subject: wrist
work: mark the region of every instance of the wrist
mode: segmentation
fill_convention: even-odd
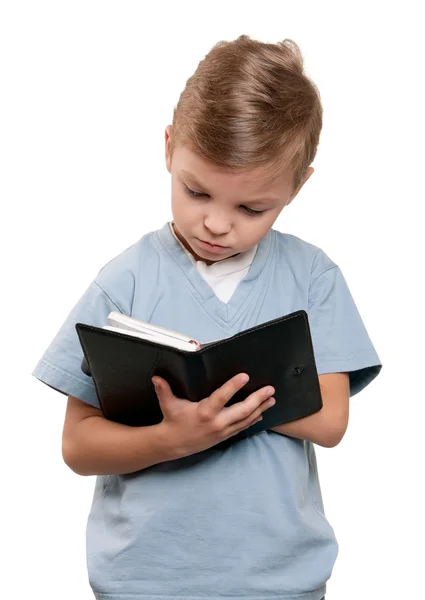
[[[178,459],[185,456],[183,449],[177,442],[169,426],[166,422],[162,421],[162,422],[152,427],[156,428],[155,436],[158,453],[162,456],[164,462]]]

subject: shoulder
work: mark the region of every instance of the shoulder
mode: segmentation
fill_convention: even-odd
[[[157,249],[154,239],[155,232],[149,232],[142,236],[141,238],[105,263],[100,269],[94,280],[94,282],[122,308],[123,308],[118,299],[130,298],[134,293],[135,288],[140,277],[147,275],[146,269],[154,269],[159,260]]]
[[[328,255],[323,249],[312,243],[292,234],[273,230],[275,234],[276,244],[276,249],[279,256],[292,263],[296,267],[300,268],[303,267],[305,271],[309,273],[311,282],[329,269],[338,268],[338,266]]]

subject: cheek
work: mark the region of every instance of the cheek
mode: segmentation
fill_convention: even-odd
[[[261,224],[258,229],[262,229],[264,235],[271,229],[276,220],[279,215],[279,211],[273,210],[267,211],[267,212],[261,220]]]
[[[245,220],[241,229],[243,233],[242,234],[246,239],[248,243],[254,244],[259,242],[268,232],[276,219],[271,215],[263,218],[250,217],[249,226],[247,225],[247,221]]]
[[[180,191],[176,191],[172,196],[172,211],[174,220],[179,222],[182,226],[183,224],[189,225],[199,217],[199,210],[196,209],[196,206],[192,199],[187,197],[185,193]]]
[[[187,207],[187,199],[186,199],[184,194],[179,190],[175,190],[172,194],[172,204],[173,210],[180,212],[183,212]]]

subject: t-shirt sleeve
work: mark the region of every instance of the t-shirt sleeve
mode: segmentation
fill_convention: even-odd
[[[341,372],[348,372],[350,380],[350,396],[357,394],[376,378],[383,366],[369,336],[341,270],[324,252],[320,251],[316,256],[312,270],[309,293],[309,303],[308,314],[313,346],[318,374]]]
[[[42,382],[65,395],[72,395],[97,408],[100,406],[93,380],[81,370],[81,365],[84,355],[75,326],[79,322],[99,327],[107,324],[107,318],[110,312],[115,311],[130,315],[133,300],[135,283],[134,270],[130,264],[134,257],[134,247],[130,247],[128,250],[114,258],[102,268],[72,309],[52,341],[39,360],[33,371],[32,375]]]
[[[95,280],[94,280],[70,312],[54,338],[41,357],[32,374],[39,380],[56,390],[66,395],[72,395],[100,409],[100,406],[92,378],[86,375],[81,369],[81,363],[84,356],[75,326],[76,322],[81,322],[100,327],[107,324],[107,317],[111,311],[121,312]]]

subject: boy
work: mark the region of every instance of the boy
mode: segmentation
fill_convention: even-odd
[[[87,561],[90,584],[97,600],[245,599],[322,600],[339,547],[324,513],[313,443],[332,448],[341,441],[347,426],[349,397],[359,392],[375,378],[382,367],[340,269],[322,250],[294,236],[272,230],[273,223],[311,175],[322,124],[322,110],[318,90],[304,74],[300,50],[290,39],[276,45],[261,43],[242,35],[236,41],[217,44],[199,65],[183,91],[165,135],[166,164],[172,178],[172,222],[142,238],[103,267],[70,314],[32,373],[40,380],[68,396],[63,435],[63,457],[68,466],[81,475],[97,475],[93,501],[87,525]],[[241,373],[198,404],[176,398],[165,380],[153,376],[164,419],[153,427],[129,427],[104,420],[92,381],[81,372],[82,352],[74,326],[78,320],[101,327],[112,309],[205,341],[221,338],[302,308],[308,313],[324,408],[314,415],[265,431],[220,450],[214,446],[255,422],[273,402],[273,382],[231,408],[224,405],[245,382]]]

